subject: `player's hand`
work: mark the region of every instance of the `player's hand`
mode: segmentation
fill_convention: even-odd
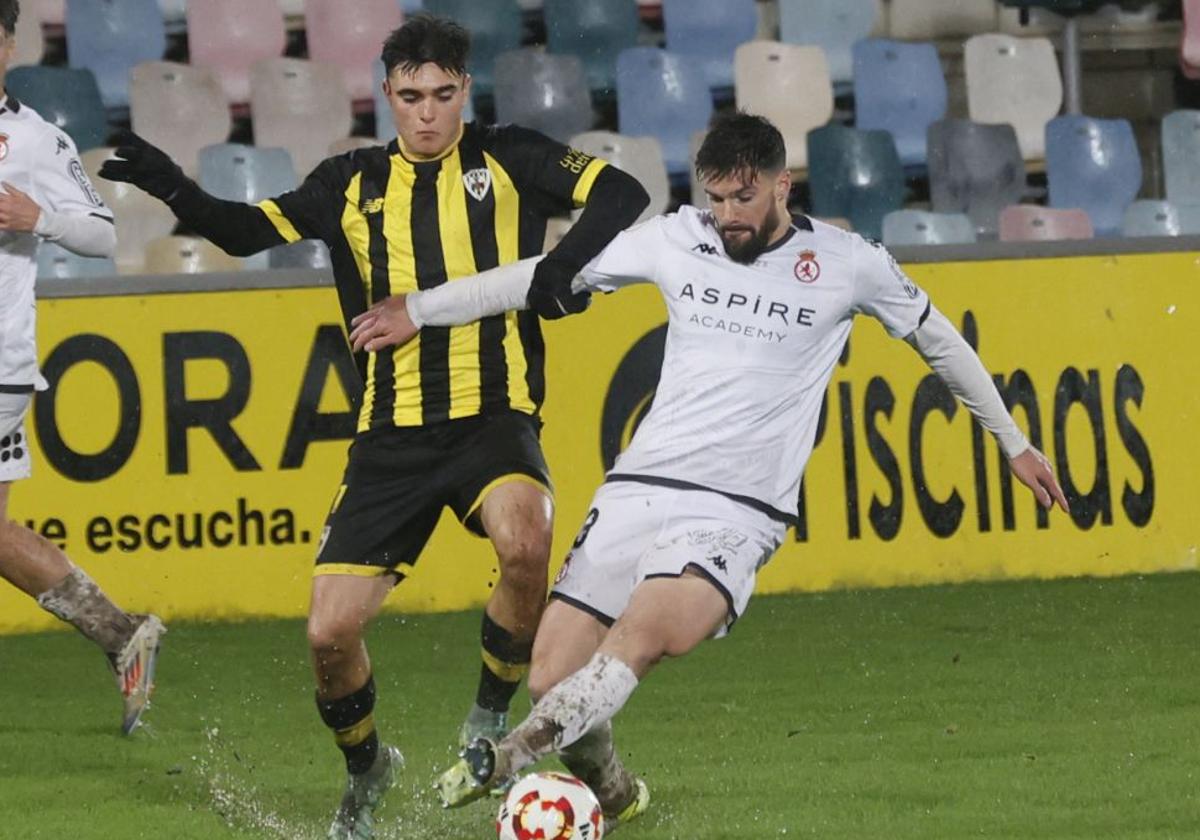
[[[187,179],[181,168],[164,152],[131,131],[124,131],[119,138],[114,158],[106,160],[99,171],[101,177],[111,181],[131,183],[160,200],[166,201],[173,197]]]
[[[399,294],[381,300],[365,312],[352,319],[352,330],[349,337],[354,352],[362,351],[375,352],[390,346],[400,346],[409,342],[419,331],[407,313],[406,294]]]
[[[41,214],[40,206],[28,195],[17,188],[6,180],[2,184],[3,190],[0,194],[0,230],[23,232],[33,232]]]
[[[526,307],[545,319],[558,319],[570,314],[577,314],[586,310],[590,304],[591,296],[589,292],[574,292],[571,287],[576,273],[570,266],[550,258],[545,258],[539,262],[535,268],[531,286],[527,296]]]
[[[1045,508],[1050,509],[1056,502],[1064,512],[1070,512],[1067,500],[1055,476],[1050,461],[1038,450],[1031,446],[1022,453],[1009,461],[1012,471],[1020,481],[1032,490],[1039,503]]]

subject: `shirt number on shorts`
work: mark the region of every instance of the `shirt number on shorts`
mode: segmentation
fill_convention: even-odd
[[[573,549],[579,549],[585,542],[592,528],[596,523],[599,516],[599,512],[597,508],[592,508],[588,513],[582,526],[573,544]]]

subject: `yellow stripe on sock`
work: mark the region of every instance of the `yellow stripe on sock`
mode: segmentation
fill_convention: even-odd
[[[529,669],[529,663],[515,664],[503,662],[485,649],[481,649],[481,653],[484,664],[492,673],[505,682],[516,683],[521,681]]]
[[[335,731],[334,736],[336,744],[341,747],[353,747],[365,741],[375,729],[373,713],[370,713],[362,720],[350,727]]]

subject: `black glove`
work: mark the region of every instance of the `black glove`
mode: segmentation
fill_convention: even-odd
[[[180,167],[165,153],[131,131],[121,133],[114,157],[105,161],[98,172],[100,176],[108,180],[133,184],[151,195],[164,201],[171,199],[188,180]]]
[[[577,271],[571,266],[558,260],[546,258],[537,264],[530,289],[527,296],[527,307],[545,319],[557,319],[569,314],[577,314],[586,310],[590,304],[591,294],[587,291],[573,292],[571,286]]]

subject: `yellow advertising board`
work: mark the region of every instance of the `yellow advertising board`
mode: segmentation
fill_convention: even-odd
[[[906,344],[888,338],[880,326],[861,318],[829,385],[823,422],[802,493],[800,523],[761,577],[759,591],[774,592],[1008,578],[1119,574],[1196,568],[1199,525],[1192,509],[1200,449],[1192,438],[1200,418],[1200,382],[1192,343],[1200,328],[1200,259],[1192,253],[916,264],[907,270],[976,345],[1021,424],[1057,466],[1072,501],[1073,514],[1038,515],[1032,497],[1002,470],[996,447]],[[9,514],[60,544],[125,606],[174,618],[304,614],[316,541],[344,464],[358,380],[344,346],[333,289],[306,288],[48,299],[39,302],[39,353],[53,389],[39,396],[27,424],[35,460],[34,478],[14,485]],[[661,354],[665,310],[654,289],[639,286],[599,300],[587,315],[546,325],[548,361],[544,443],[557,488],[556,566],[606,471],[652,394]],[[487,543],[467,535],[448,513],[414,572],[391,598],[396,607],[417,612],[464,608],[484,601],[496,569]],[[42,628],[57,623],[9,586],[0,587],[0,631]]]

